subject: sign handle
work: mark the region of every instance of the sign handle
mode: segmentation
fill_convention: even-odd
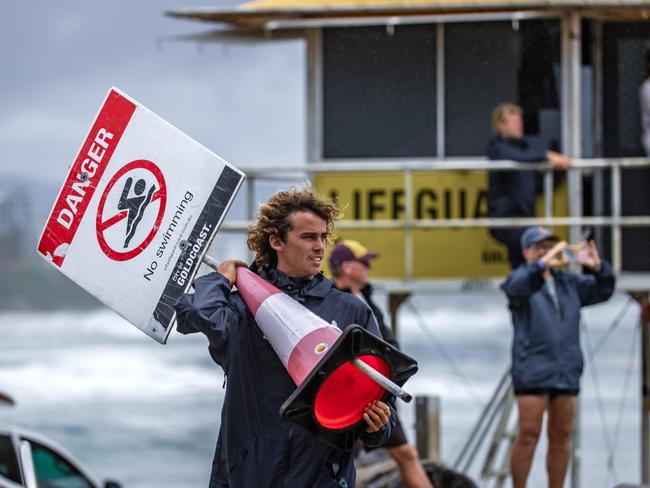
[[[407,392],[389,379],[362,361],[356,358],[349,362],[357,369],[366,375],[381,386],[390,393],[408,403],[412,400],[412,395]],[[208,266],[217,272],[219,262],[206,254],[203,258],[203,262]]]

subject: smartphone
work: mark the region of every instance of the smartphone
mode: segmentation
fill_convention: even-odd
[[[567,261],[573,261],[577,259],[579,261],[584,251],[580,250],[578,257],[574,251],[576,244],[573,244],[566,247],[563,252],[564,256]],[[585,228],[582,232],[580,238],[578,242],[587,242],[593,238],[593,228]]]

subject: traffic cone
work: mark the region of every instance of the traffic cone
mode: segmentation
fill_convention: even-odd
[[[395,384],[400,386],[417,371],[417,364],[414,360],[357,325],[349,326],[343,331],[323,319],[245,267],[237,267],[236,287],[254,317],[259,327],[297,386],[296,390],[281,407],[280,414],[286,419],[300,425],[330,444],[342,449],[351,449],[358,434],[367,427],[363,418],[364,407],[373,400],[385,400],[389,394],[386,389],[360,370],[369,366]],[[356,359],[368,366],[355,364]]]

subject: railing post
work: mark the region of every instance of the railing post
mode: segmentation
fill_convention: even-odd
[[[621,271],[622,266],[621,245],[621,228],[619,220],[621,216],[621,168],[619,164],[614,164],[611,169],[611,209],[614,222],[611,228],[612,254],[612,264],[614,272],[617,276]]]
[[[394,337],[397,337],[398,331],[398,307],[411,295],[408,293],[388,293],[389,309],[391,330]]]
[[[416,425],[416,445],[418,453],[420,459],[439,461],[440,457],[440,398],[437,396],[416,396]]]
[[[255,176],[250,176],[246,178],[247,199],[246,202],[246,217],[249,222],[253,221],[255,216]],[[248,255],[249,257],[249,261],[252,261],[255,257],[255,253],[249,249]]]
[[[642,291],[630,292],[630,295],[640,304],[640,318],[639,325],[641,329],[641,342],[640,346],[641,362],[640,378],[641,394],[641,412],[640,426],[641,482],[645,487],[650,481],[650,293],[647,289]]]
[[[553,216],[553,180],[554,178],[553,171],[549,169],[544,174],[544,216],[549,218]]]
[[[413,279],[413,233],[414,229],[413,194],[413,174],[412,170],[408,169],[404,171],[404,175],[406,215],[406,226],[404,230],[404,264],[405,278],[407,281]]]
[[[573,158],[579,158],[581,150],[581,92],[581,18],[579,13],[575,11],[568,11],[562,19],[562,128],[564,152]],[[570,169],[568,175],[569,207],[570,217],[582,217],[582,174],[580,169]],[[578,488],[580,484],[580,431],[579,412],[580,404],[576,408],[576,419],[574,423],[571,459],[571,488]],[[580,237],[580,225],[571,225],[570,230],[570,240],[575,243]]]

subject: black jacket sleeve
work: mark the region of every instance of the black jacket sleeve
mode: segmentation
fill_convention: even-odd
[[[490,145],[489,154],[489,158],[493,160],[509,160],[526,163],[539,162],[545,161],[547,159],[545,150],[537,150],[529,148],[525,146],[519,146],[515,144],[508,143],[508,141],[504,139],[499,139]]]
[[[182,295],[174,305],[177,312],[177,328],[180,333],[187,334],[198,332],[204,333],[209,341],[211,354],[220,365],[224,366],[224,353],[227,346],[230,329],[239,322],[239,312],[231,297],[231,285],[227,278],[218,273],[211,273],[197,279],[194,283],[195,293]]]
[[[591,305],[603,302],[611,297],[615,289],[615,278],[611,266],[606,262],[602,260],[600,270],[591,274],[575,275],[576,283],[581,304],[583,306]]]
[[[501,286],[508,299],[511,306],[517,306],[539,290],[544,284],[544,276],[543,278],[544,269],[536,262],[531,264],[524,264],[512,271]]]

